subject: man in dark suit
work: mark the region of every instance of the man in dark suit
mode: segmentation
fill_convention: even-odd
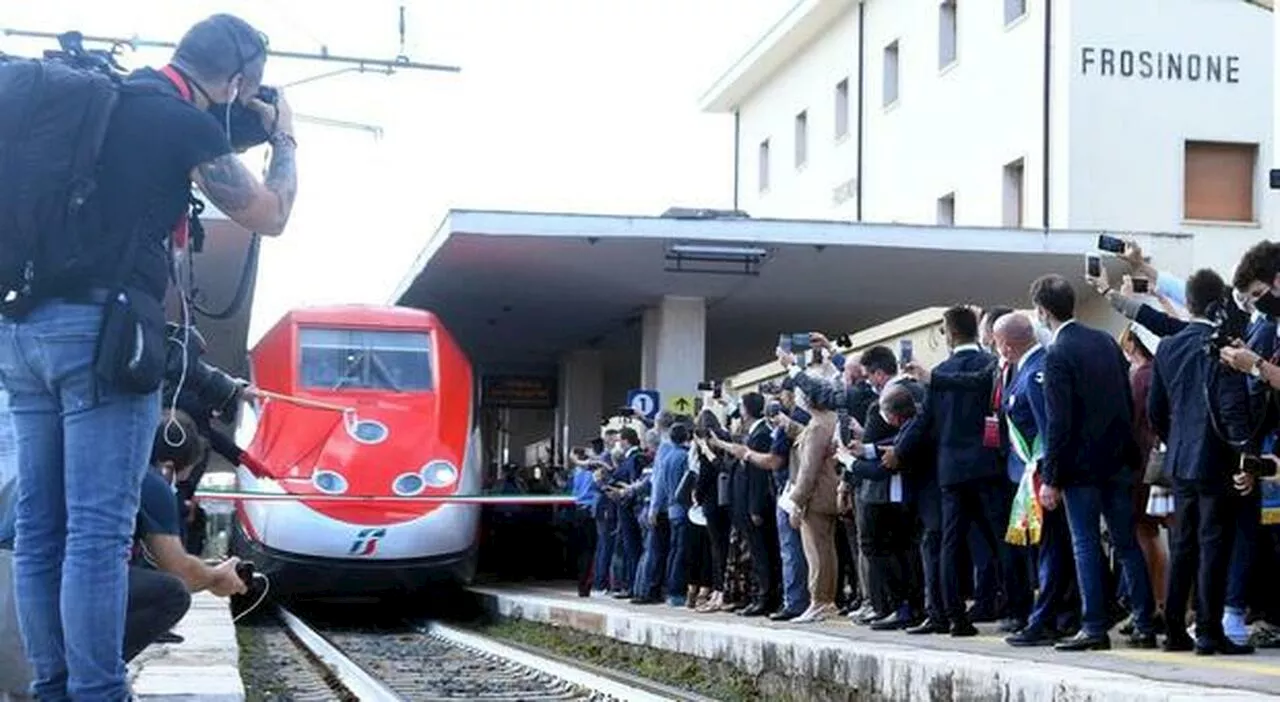
[[[1040,500],[1046,510],[1058,509],[1060,501],[1067,514],[1083,608],[1082,628],[1076,636],[1055,645],[1059,651],[1109,649],[1109,600],[1104,583],[1104,568],[1099,519],[1106,518],[1113,549],[1124,569],[1134,621],[1130,644],[1147,649],[1155,645],[1151,619],[1154,607],[1149,577],[1135,535],[1130,470],[1137,470],[1137,451],[1132,429],[1130,388],[1124,355],[1113,337],[1074,321],[1075,294],[1068,282],[1059,275],[1039,277],[1031,286],[1031,298],[1041,323],[1053,332],[1053,340],[1046,353],[1044,393],[1047,420]]]
[[[734,474],[732,504],[735,527],[746,537],[756,589],[756,599],[739,614],[750,617],[768,615],[774,611],[778,596],[776,572],[779,553],[775,520],[776,506],[768,466],[772,466],[773,428],[764,416],[765,404],[763,394],[751,392],[743,395],[741,402],[742,419],[748,430],[745,445],[732,446],[731,453],[741,460],[741,469]]]
[[[936,446],[938,484],[941,489],[942,541],[941,575],[943,591],[952,637],[976,636],[977,631],[969,619],[960,587],[958,562],[964,539],[974,524],[993,553],[999,553],[1003,546],[1006,488],[1004,484],[1004,470],[997,460],[998,436],[996,427],[988,426],[992,411],[992,383],[988,382],[985,389],[929,389],[924,412],[898,440],[899,451],[907,455],[918,453],[918,442],[926,442]],[[978,347],[978,319],[973,309],[958,305],[944,312],[944,327],[952,355],[935,370],[941,374],[962,374],[984,371],[994,374],[995,358]]]
[[[1249,398],[1245,375],[1223,368],[1207,354],[1207,342],[1214,329],[1206,317],[1209,307],[1223,299],[1227,289],[1222,279],[1211,270],[1199,270],[1186,281],[1186,301],[1193,320],[1182,332],[1162,340],[1155,359],[1148,409],[1153,427],[1167,446],[1165,471],[1174,481],[1175,519],[1171,538],[1173,555],[1165,608],[1169,629],[1164,645],[1165,650],[1231,654],[1253,653],[1253,647],[1239,645],[1224,637],[1222,626],[1224,596],[1234,533],[1233,510],[1244,508],[1233,489],[1232,478],[1238,460],[1236,447],[1244,447],[1249,429]],[[1196,638],[1194,642],[1180,626],[1193,579],[1196,583]]]

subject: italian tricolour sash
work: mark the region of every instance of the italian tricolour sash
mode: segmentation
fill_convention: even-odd
[[[1043,438],[1038,434],[1030,447],[1013,420],[1008,420],[1007,424],[1013,450],[1024,464],[1024,470],[1013,501],[1010,518],[1005,537],[1008,543],[1022,546],[1039,544],[1043,520],[1043,511],[1038,499],[1040,483],[1038,464],[1043,456]]]

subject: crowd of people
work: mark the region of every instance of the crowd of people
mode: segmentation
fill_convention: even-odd
[[[811,335],[809,351],[776,350],[786,378],[740,395],[708,391],[694,416],[659,415],[651,427],[614,430],[573,450],[572,488],[577,506],[579,596],[612,596],[639,605],[659,604],[805,624],[844,615],[861,625],[915,635],[975,636],[975,623],[998,622],[1008,644],[1076,651],[1110,648],[1113,628],[1133,647],[1234,655],[1280,644],[1280,601],[1265,584],[1280,562],[1269,500],[1277,424],[1271,387],[1280,387],[1276,318],[1280,313],[1280,244],[1265,241],[1245,253],[1230,285],[1212,270],[1198,270],[1185,280],[1153,268],[1135,242],[1116,257],[1132,269],[1114,288],[1105,268],[1087,280],[1131,321],[1118,338],[1076,320],[1076,292],[1063,276],[1046,275],[1030,285],[1030,312],[957,305],[942,316],[950,356],[930,370],[903,360],[883,344],[849,357],[818,332]]]

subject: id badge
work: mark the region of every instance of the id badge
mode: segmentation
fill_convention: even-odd
[[[984,419],[983,446],[986,448],[1000,448],[1001,444],[1000,439],[1000,429],[998,416],[994,415],[989,415]]]

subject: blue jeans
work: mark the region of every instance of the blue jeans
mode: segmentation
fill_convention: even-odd
[[[669,522],[665,514],[658,516],[656,525],[646,525],[644,541],[644,550],[636,579],[635,596],[642,598],[652,598],[661,596],[660,590],[665,583],[665,572],[670,536]]]
[[[33,692],[40,700],[122,700],[129,695],[122,652],[127,598],[127,562],[140,496],[140,484],[148,463],[160,412],[158,394],[122,394],[95,379],[93,365],[102,307],[49,302],[20,322],[0,319],[0,380],[9,392],[18,449],[18,495],[15,550],[15,592],[26,653],[34,672]]]
[[[1082,632],[1091,636],[1101,636],[1109,630],[1109,603],[1105,583],[1105,565],[1101,548],[1099,518],[1105,517],[1116,558],[1123,568],[1136,632],[1146,633],[1151,631],[1151,619],[1154,608],[1153,596],[1144,558],[1136,542],[1130,484],[1126,478],[1098,484],[1067,487],[1063,491],[1063,503],[1069,526],[1082,603]]]
[[[783,609],[790,613],[802,613],[809,607],[808,570],[800,532],[791,527],[788,514],[779,507],[776,511],[777,532],[779,538],[783,587]]]
[[[617,509],[617,517],[615,549],[620,555],[621,566],[618,580],[614,584],[615,589],[634,593],[634,584],[638,574],[641,559],[642,531],[636,516],[637,511],[632,504],[620,504]]]

